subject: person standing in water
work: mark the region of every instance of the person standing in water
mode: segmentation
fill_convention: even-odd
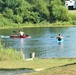
[[[61,41],[63,37],[62,37],[60,33],[57,38],[59,42],[60,41]]]

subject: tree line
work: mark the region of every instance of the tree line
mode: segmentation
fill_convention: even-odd
[[[9,21],[12,25],[12,23],[21,24],[25,23],[28,22],[26,23],[30,22],[35,24],[40,23],[45,21],[46,22],[53,23],[51,22],[60,21],[67,21],[69,20],[68,9],[65,7],[64,2],[65,4],[65,0],[0,0],[0,25],[7,25]]]

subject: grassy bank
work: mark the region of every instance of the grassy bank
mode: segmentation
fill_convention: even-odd
[[[56,59],[52,58],[48,59],[37,59],[37,58],[33,60],[25,60],[27,59],[23,60],[18,60],[4,61],[0,61],[0,68],[6,68],[10,69],[11,67],[11,69],[20,68],[31,68],[35,70],[36,69],[42,69],[51,68],[64,65],[67,64],[73,63],[76,62],[76,59],[68,59],[62,58],[64,59],[60,58]],[[9,63],[10,63],[10,64],[9,65]]]
[[[30,73],[28,74],[33,75],[46,75],[46,72],[50,73],[52,72],[49,72],[50,69],[57,68],[57,67],[66,65],[76,63],[76,59],[70,58],[55,58],[41,59],[36,58],[32,60],[28,60],[26,59],[22,60],[22,53],[15,50],[11,48],[5,49],[4,50],[3,46],[0,46],[0,70],[16,70],[29,69],[34,71],[34,72],[42,70],[45,70],[41,72],[36,72],[39,74],[36,74],[32,73],[34,74]]]
[[[16,49],[9,48],[5,49],[0,43],[0,61],[11,60],[21,60],[22,58],[21,52],[14,50]]]
[[[27,68],[32,68],[34,70],[38,72],[28,73],[28,74],[21,74],[21,75],[72,75],[73,72],[74,71],[74,74],[73,75],[75,74],[76,71],[75,70],[76,69],[76,59],[64,59],[64,58],[63,59],[61,58],[60,59],[35,59],[36,60],[30,61],[31,62],[27,61],[27,62],[25,60],[26,64],[28,64],[29,66],[27,66]],[[68,74],[65,73],[68,72]],[[28,63],[30,63],[29,65]],[[41,69],[43,69],[42,71]],[[41,70],[40,72],[39,70]],[[38,71],[37,71],[38,70]],[[71,74],[70,73],[71,73]]]
[[[63,65],[65,66],[60,66],[52,68],[47,69],[39,72],[35,72],[26,74],[21,74],[24,75],[75,75],[76,73],[76,63],[72,63],[74,64]]]
[[[69,22],[71,23],[67,22],[61,22],[57,21],[54,23],[44,23],[34,24],[30,23],[26,24],[22,24],[18,25],[19,24],[15,25],[13,25],[9,26],[11,25],[5,26],[0,26],[0,29],[4,29],[15,28],[13,27],[18,28],[30,28],[35,27],[33,28],[38,27],[65,27],[76,26],[76,22],[75,24],[74,21]]]
[[[55,68],[55,69],[59,67],[60,66],[62,66],[70,64],[76,63],[76,59],[66,58],[67,59],[63,58],[58,58],[54,59],[56,58],[44,59],[40,59],[34,58],[36,59],[27,61],[26,59],[24,60],[18,60],[4,61],[0,61],[0,70],[5,70],[6,69],[10,70],[14,69],[12,70],[23,69],[30,69],[35,71],[39,71],[40,72],[29,73],[29,75],[51,75],[50,73],[53,72],[51,70]],[[25,75],[27,74],[23,74],[21,75]],[[43,71],[40,71],[41,70]],[[52,72],[50,72],[50,71],[51,71]],[[46,74],[46,73],[47,73],[48,74]]]
[[[59,20],[56,21],[55,19],[55,22],[50,23],[50,20],[49,22],[45,21],[40,22],[35,24],[33,24],[33,22],[17,23],[13,22],[12,20],[12,23],[10,19],[6,20],[8,19],[4,18],[2,14],[0,14],[2,20],[0,22],[0,29],[9,28],[15,28],[13,27],[17,28],[21,28],[32,27],[65,27],[72,26],[76,26],[76,10],[69,10],[68,12],[70,13],[66,14],[70,16],[69,17],[67,21],[66,20],[62,21],[62,20],[57,21]],[[18,18],[19,20],[19,17]]]

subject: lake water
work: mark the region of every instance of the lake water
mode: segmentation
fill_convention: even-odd
[[[76,32],[75,34],[76,30],[76,27],[72,27],[58,28],[52,28],[48,27],[50,28],[28,28],[16,29],[18,28],[10,29],[0,29],[0,35],[9,35],[13,34],[11,35],[16,35],[19,31],[20,30],[24,31],[26,35],[27,34],[29,35],[33,38],[28,39],[24,38],[26,39],[13,38],[15,39],[11,38],[1,39],[2,42],[0,43],[4,44],[5,49],[6,48],[11,47],[19,51],[22,50],[23,50],[24,54],[25,54],[25,58],[29,58],[29,56],[31,52],[35,52],[36,53],[36,57],[39,58],[73,58],[71,57],[75,58],[76,56]],[[64,39],[63,43],[59,44],[57,42],[56,36],[57,37],[59,33],[64,37]],[[13,33],[14,29],[16,32],[17,33]]]

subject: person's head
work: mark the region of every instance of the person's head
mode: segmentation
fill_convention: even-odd
[[[59,35],[60,37],[60,34]]]

